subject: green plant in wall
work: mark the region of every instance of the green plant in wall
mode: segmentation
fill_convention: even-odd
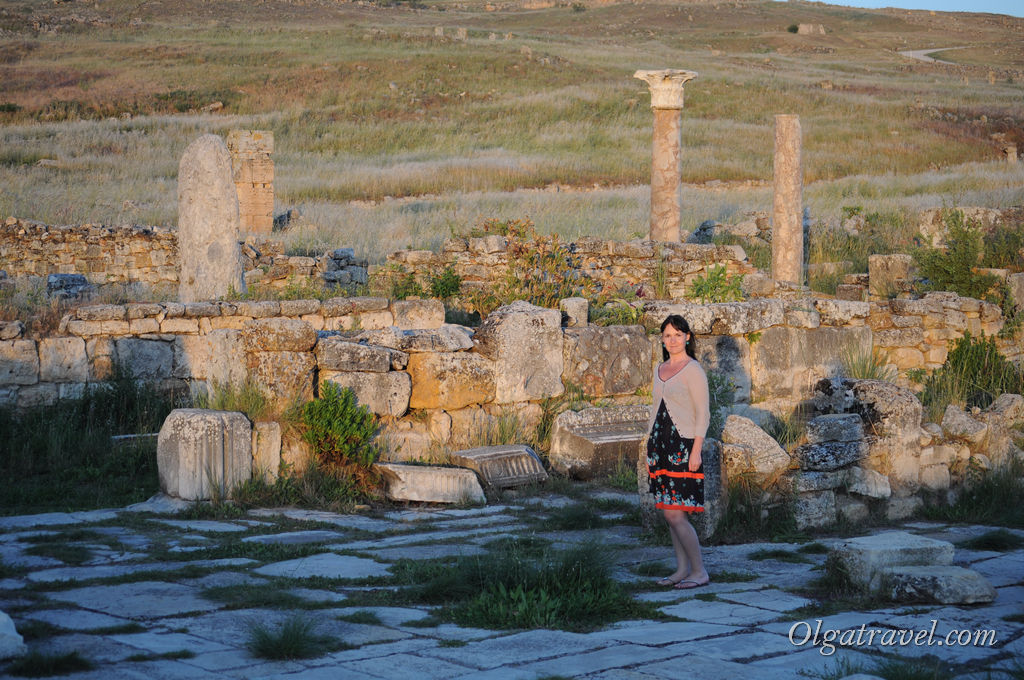
[[[459,294],[461,287],[462,279],[450,266],[445,268],[440,275],[432,276],[430,282],[431,295],[435,298],[443,300],[447,300]]]
[[[960,210],[945,211],[944,218],[947,229],[947,249],[921,248],[913,254],[925,289],[955,292],[962,296],[985,300],[999,281],[994,275],[974,272],[979,265],[983,254],[982,232],[975,225],[966,223]]]
[[[687,296],[704,304],[739,301],[743,299],[742,285],[743,275],[728,276],[725,265],[717,265],[709,268],[706,275],[696,277],[692,282],[687,292]]]
[[[843,375],[849,378],[894,381],[896,377],[896,371],[885,359],[877,349],[869,346],[848,345],[842,350],[840,358]]]
[[[376,416],[365,406],[359,405],[352,390],[325,381],[321,384],[320,397],[306,403],[301,409],[302,437],[311,447],[315,463],[319,469],[340,479],[351,480],[354,490],[366,494],[372,494],[378,482],[372,466],[379,456],[379,450],[373,440],[379,429]]]

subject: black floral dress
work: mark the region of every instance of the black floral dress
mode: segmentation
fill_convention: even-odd
[[[694,440],[679,435],[663,400],[659,405],[657,414],[647,442],[647,460],[649,472],[649,488],[655,499],[657,508],[699,512],[704,511],[704,478],[703,461],[696,472],[689,472],[688,463]]]

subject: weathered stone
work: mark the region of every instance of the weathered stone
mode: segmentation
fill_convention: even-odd
[[[39,341],[39,360],[40,380],[47,382],[85,382],[89,379],[88,363],[85,341],[77,337],[64,337],[62,338],[44,338]]]
[[[989,429],[988,425],[969,416],[956,405],[950,404],[946,409],[942,419],[941,426],[947,438],[963,441],[974,449],[981,446],[988,437]]]
[[[775,115],[774,184],[772,253],[772,277],[777,280],[803,285],[805,280],[803,265],[804,242],[802,193],[803,177],[801,157],[802,137],[799,116],[790,114]]]
[[[769,327],[783,324],[785,320],[785,304],[782,300],[767,298],[760,298],[751,301],[727,303],[720,303],[709,305],[712,316],[710,333],[717,335],[739,335],[761,331]]]
[[[59,397],[58,385],[53,383],[39,383],[31,386],[23,386],[18,390],[17,397],[17,406],[20,408],[27,408],[46,405],[48,406],[56,403]]]
[[[862,440],[852,442],[823,442],[802,445],[797,448],[794,455],[800,463],[801,469],[825,471],[836,470],[865,458],[868,454],[868,444]]]
[[[458,409],[474,404],[482,404],[493,400],[495,393],[495,372],[493,362],[475,353],[456,352],[452,353],[414,353],[409,358],[408,371],[412,381],[412,391],[409,404],[411,408],[433,408]]]
[[[828,527],[835,524],[837,516],[836,499],[834,491],[829,490],[816,493],[802,494],[798,496],[794,505],[794,512],[797,529]]]
[[[907,327],[905,328],[893,328],[880,330],[875,333],[875,345],[879,347],[915,347],[924,342],[924,333],[922,328],[918,327]]]
[[[858,526],[869,520],[870,516],[870,511],[868,507],[864,502],[844,496],[838,495],[836,499],[837,518],[842,520],[851,526]]]
[[[828,414],[815,417],[807,425],[807,441],[812,444],[830,441],[845,442],[858,441],[864,438],[863,422],[859,415],[855,414]]]
[[[657,329],[669,315],[677,314],[686,319],[692,330],[698,337],[712,332],[712,323],[716,319],[711,305],[683,302],[671,302],[653,301],[644,304],[644,314],[643,321],[646,328],[651,329]]]
[[[1017,394],[1004,393],[995,399],[983,412],[990,419],[995,419],[1005,426],[1010,427],[1024,419],[1024,396]]]
[[[845,486],[849,493],[872,498],[889,498],[892,494],[889,479],[884,475],[874,470],[854,466],[845,471]]]
[[[353,341],[400,350],[407,353],[422,352],[456,352],[474,348],[473,331],[464,327],[450,324],[446,324],[436,329],[410,330],[402,330],[392,326],[384,329],[349,332],[343,336]]]
[[[320,380],[332,382],[342,387],[352,389],[359,404],[367,406],[374,414],[400,417],[406,413],[409,407],[412,390],[412,383],[409,374],[404,372],[393,372],[383,373],[347,371],[343,372],[321,371]]]
[[[851,580],[860,586],[875,589],[880,585],[882,570],[889,567],[900,566],[930,566],[951,565],[954,554],[953,544],[947,542],[931,539],[901,531],[890,531],[868,536],[850,539],[836,546],[832,552],[845,568]]]
[[[792,488],[798,494],[803,493],[837,489],[846,482],[846,474],[844,470],[834,471],[805,471],[801,470],[789,473],[784,478],[788,485],[790,479]]]
[[[398,300],[391,303],[390,309],[394,319],[394,325],[399,328],[408,330],[417,329],[432,329],[441,327],[445,322],[445,312],[443,303],[439,300],[429,299],[427,300]]]
[[[722,461],[722,447],[718,440],[709,438],[704,441],[701,452],[702,463],[705,477],[704,482],[705,508],[703,512],[695,513],[690,519],[701,540],[707,540],[715,533],[728,508],[728,477]],[[642,495],[654,498],[648,491],[648,473],[646,467],[646,447],[641,443],[645,466],[638,481],[643,488]]]
[[[252,473],[252,435],[249,420],[242,413],[194,409],[176,409],[169,414],[161,429],[158,440],[157,460],[161,490],[166,494],[188,500],[205,500],[213,498],[226,498],[236,485],[249,479]]]
[[[9,659],[24,656],[28,651],[23,638],[17,631],[12,619],[4,612],[0,610],[0,660]]]
[[[564,298],[559,301],[559,308],[563,315],[564,325],[569,328],[584,327],[588,325],[589,309],[589,302],[586,298],[580,297]]]
[[[750,354],[751,402],[779,399],[795,402],[805,399],[808,387],[824,377],[836,374],[839,370],[843,351],[852,345],[871,345],[872,330],[867,326],[847,327],[842,328],[824,327],[807,330],[778,326],[764,330],[756,342],[751,345]]]
[[[239,216],[238,197],[232,178],[231,157],[223,141],[215,135],[203,135],[189,145],[182,156],[178,173],[178,245],[180,266],[179,299],[184,302],[216,299],[227,295],[230,291],[245,292],[239,236]]]
[[[644,405],[589,408],[580,411],[565,411],[556,417],[552,432],[549,462],[554,469],[577,478],[585,479],[615,471],[622,461],[631,461],[638,444],[645,436],[651,407]]]
[[[246,367],[249,378],[281,406],[294,399],[305,401],[312,399],[314,394],[316,362],[312,352],[295,352],[281,351],[275,352],[251,351],[245,353]]]
[[[565,390],[561,381],[563,370],[562,332],[560,312],[537,307],[524,301],[517,301],[491,312],[473,336],[479,352],[495,363],[495,403],[509,403],[534,400],[560,395]]]
[[[984,604],[993,602],[996,597],[996,590],[982,575],[973,570],[955,566],[930,566],[899,566],[883,568],[880,573],[880,589],[890,599],[897,602],[934,603],[943,604]]]
[[[475,472],[465,469],[386,463],[377,463],[373,467],[382,473],[385,483],[387,496],[390,500],[444,503],[483,503],[486,499]]]
[[[281,318],[272,318],[254,320],[246,324],[244,337],[246,341],[247,349],[254,351],[277,351],[306,352],[311,350],[317,342],[317,333],[309,323],[297,319]]]
[[[271,483],[277,479],[282,457],[282,432],[280,423],[273,421],[257,421],[253,427],[252,435],[253,439],[252,448],[252,467],[254,476],[260,476],[266,481]]]
[[[913,266],[913,259],[910,255],[902,254],[874,254],[868,256],[869,294],[876,297],[889,298],[902,291],[912,282],[914,277]]]
[[[934,491],[949,489],[951,482],[951,478],[948,465],[944,464],[935,464],[937,465],[921,466],[919,474],[919,481],[921,486],[926,489]]]
[[[860,302],[864,301],[865,291],[865,287],[858,284],[844,284],[837,285],[835,296],[837,300],[846,301]]]
[[[564,330],[562,380],[580,386],[586,395],[601,396],[631,394],[650,385],[652,378],[652,367],[649,341],[642,326],[588,326]]]
[[[1018,310],[1024,310],[1024,272],[1010,274],[1007,278],[1007,284],[1009,288],[1011,298],[1014,302],[1015,306]]]
[[[95,293],[95,289],[83,274],[57,273],[47,275],[46,288],[47,299],[53,300],[86,299]]]
[[[20,321],[0,321],[0,341],[11,340],[20,338],[23,334],[25,329],[24,324]]]
[[[101,335],[127,335],[130,331],[130,322],[113,320],[109,321],[92,321],[70,320],[67,326],[67,332],[72,335],[82,336],[83,337]]]
[[[215,329],[204,335],[192,335],[179,336],[174,343],[174,367],[172,375],[176,378],[202,380],[221,385],[240,386],[246,381],[247,369],[242,332],[234,329]]]
[[[126,318],[126,311],[124,305],[106,304],[100,304],[98,305],[91,305],[78,308],[74,313],[79,320],[88,321],[122,320]]]
[[[392,368],[401,370],[407,366],[409,355],[398,350],[351,342],[342,336],[321,337],[316,347],[317,365],[321,371],[342,371],[389,372]]]
[[[281,314],[279,301],[241,301],[236,303],[236,315],[239,316],[256,318],[266,318],[279,316]]]
[[[870,312],[870,306],[868,302],[861,302],[821,298],[816,298],[813,303],[820,315],[821,324],[831,326],[846,326],[854,319],[868,317]]]
[[[108,380],[113,374],[116,361],[116,341],[110,338],[103,337],[86,340],[86,351],[89,359],[90,381],[96,381]]]
[[[453,464],[474,470],[480,477],[485,485],[500,488],[507,488],[546,481],[548,476],[538,456],[530,447],[523,445],[502,445],[476,448],[458,451],[451,454],[450,459]]]
[[[174,354],[171,343],[158,340],[150,340],[130,338],[116,339],[116,351],[117,361],[121,368],[129,375],[137,379],[146,379],[150,380],[167,378],[172,375],[173,360]]]
[[[708,334],[698,336],[696,340],[695,354],[705,371],[714,371],[731,381],[735,389],[733,396],[736,403],[746,403],[750,401],[751,387],[751,359],[750,341],[744,337]]]
[[[916,448],[920,433],[922,406],[914,393],[907,389],[885,381],[871,380],[857,380],[852,382],[852,392],[857,404],[853,409],[860,414],[866,425],[874,434],[892,437],[910,447]]]
[[[791,460],[789,454],[769,435],[750,419],[737,415],[729,415],[726,419],[721,438],[723,445],[723,463],[729,478],[753,471],[761,480],[773,481],[789,468]]]
[[[318,300],[282,300],[280,303],[281,315],[289,317],[299,317],[307,315],[320,314],[321,305]]]
[[[187,318],[170,318],[163,320],[160,324],[160,332],[167,334],[197,334],[199,331],[199,320]]]

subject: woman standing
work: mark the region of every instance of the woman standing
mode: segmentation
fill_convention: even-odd
[[[704,511],[704,479],[701,450],[710,420],[709,394],[707,378],[694,353],[695,340],[687,322],[683,317],[674,314],[667,317],[661,326],[664,362],[657,367],[653,381],[653,406],[648,428],[647,456],[650,491],[655,495],[656,507],[661,508],[669,528],[678,567],[672,574],[658,581],[658,585],[686,589],[701,587],[709,583],[709,576],[703,564],[698,536],[688,518],[688,513]]]

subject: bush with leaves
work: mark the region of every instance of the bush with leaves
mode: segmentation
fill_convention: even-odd
[[[743,299],[742,285],[743,275],[728,276],[725,265],[718,265],[709,267],[706,276],[697,276],[692,282],[687,292],[687,296],[705,304],[714,303],[739,301]]]
[[[960,210],[945,211],[944,220],[947,228],[946,249],[922,248],[913,254],[925,289],[955,292],[962,296],[985,300],[999,281],[991,274],[975,272],[983,256],[982,233],[976,225],[966,223]]]
[[[443,300],[447,300],[459,294],[461,288],[462,278],[449,266],[439,275],[431,277],[430,283],[431,295],[435,298]]]
[[[361,492],[371,495],[378,481],[372,466],[379,456],[379,448],[372,442],[379,429],[376,416],[365,406],[359,405],[352,390],[326,381],[321,384],[319,398],[307,402],[301,409],[302,438],[310,445],[315,463],[320,470],[338,478],[350,478]]]

